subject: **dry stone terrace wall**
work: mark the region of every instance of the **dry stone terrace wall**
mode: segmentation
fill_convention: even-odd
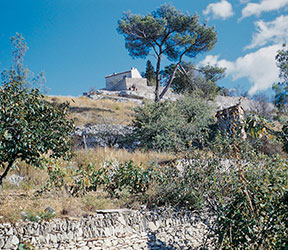
[[[111,124],[96,124],[98,125],[86,126],[80,126],[76,127],[74,136],[75,140],[75,146],[82,148],[105,147],[110,147],[130,149],[135,149],[138,142],[126,141],[133,132],[134,128],[133,127]]]
[[[20,242],[26,241],[32,243],[36,249],[43,250],[65,249],[96,250],[126,250],[139,249],[156,250],[167,249],[171,250],[182,249],[198,249],[203,242],[204,237],[207,233],[207,227],[196,213],[188,212],[177,212],[165,209],[166,210],[148,211],[116,210],[110,210],[98,211],[92,215],[88,215],[78,219],[61,218],[52,220],[48,222],[44,221],[38,223],[34,222],[21,222],[14,225],[10,224],[0,224],[0,249],[17,249]]]

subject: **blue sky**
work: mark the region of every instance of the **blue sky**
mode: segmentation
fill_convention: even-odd
[[[200,22],[208,21],[208,26],[214,26],[218,34],[218,42],[212,51],[198,56],[195,61],[186,60],[198,64],[216,64],[227,68],[227,76],[219,82],[220,86],[240,89],[240,92],[248,91],[252,95],[260,91],[269,91],[273,82],[278,81],[278,70],[275,63],[275,57],[277,52],[288,38],[288,0],[177,0],[171,1],[151,0],[21,0],[0,0],[0,72],[12,64],[10,38],[17,32],[24,36],[29,47],[24,62],[30,70],[36,73],[44,70],[47,81],[46,85],[50,90],[48,94],[53,95],[66,95],[79,96],[93,87],[97,89],[105,87],[105,76],[115,72],[126,71],[133,66],[144,72],[147,59],[151,60],[154,65],[156,60],[152,57],[145,59],[132,59],[125,48],[123,36],[119,35],[116,30],[118,21],[124,12],[129,10],[133,13],[145,15],[165,3],[170,3],[178,9],[191,14],[197,12],[200,16]]]

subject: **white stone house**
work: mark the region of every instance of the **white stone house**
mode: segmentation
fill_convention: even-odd
[[[105,89],[111,91],[132,90],[136,91],[143,90],[147,88],[147,79],[142,77],[138,70],[132,66],[131,70],[119,73],[114,73],[111,75],[105,76],[106,85]]]

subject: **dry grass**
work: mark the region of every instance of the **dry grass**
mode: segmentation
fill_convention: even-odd
[[[111,148],[94,148],[96,149],[80,150],[75,151],[75,156],[73,159],[74,164],[79,167],[83,166],[87,166],[89,164],[95,164],[100,167],[103,162],[108,161],[115,160],[120,162],[131,161],[138,165],[143,164],[145,167],[151,163],[156,163],[165,160],[170,160],[175,158],[176,156],[172,154],[164,153],[160,153],[153,151],[144,152],[140,150],[137,150],[133,152],[129,152],[123,149],[118,149],[118,150]]]
[[[42,185],[47,181],[48,175],[45,170],[32,167],[22,162],[18,162],[16,168],[9,174],[20,174],[26,178],[19,186],[10,184],[6,180],[3,184],[2,192],[0,202],[0,223],[10,221],[15,222],[21,219],[21,212],[30,213],[36,215],[44,211],[45,208],[49,206],[55,210],[57,217],[66,216],[77,217],[87,213],[91,213],[97,209],[108,209],[128,207],[138,208],[138,204],[137,200],[129,200],[132,198],[124,195],[119,199],[113,199],[100,190],[96,192],[90,192],[83,197],[72,197],[64,191],[54,191],[46,192],[39,196],[35,196],[35,191],[41,189]],[[118,150],[111,148],[96,148],[98,149],[80,150],[76,151],[72,161],[74,165],[78,167],[85,166],[90,163],[98,165],[100,168],[104,161],[116,160],[121,162],[133,160],[138,165],[143,163],[144,168],[152,162],[158,162],[164,160],[174,159],[176,157],[170,154],[153,152],[144,152],[140,151],[130,152],[122,149]]]
[[[104,192],[89,192],[86,196],[82,197],[72,197],[67,194],[63,192],[51,192],[41,196],[37,197],[27,193],[20,189],[16,191],[14,190],[3,190],[2,196],[0,202],[0,223],[8,222],[18,222],[21,218],[21,212],[29,213],[34,215],[38,215],[39,213],[44,212],[45,208],[49,206],[54,209],[57,217],[67,216],[72,217],[80,217],[84,214],[91,213],[98,209],[107,209],[120,208],[124,206],[124,202],[122,200],[114,199],[105,196]]]
[[[27,176],[24,174],[25,178],[23,182],[19,186],[11,184],[5,180],[4,181],[1,194],[0,205],[0,223],[8,222],[18,222],[21,218],[21,212],[37,215],[44,212],[45,208],[49,206],[54,209],[57,217],[67,216],[72,217],[80,217],[84,214],[90,213],[98,209],[107,209],[120,208],[125,206],[125,201],[120,199],[112,199],[105,193],[101,191],[91,192],[82,197],[73,197],[63,190],[53,190],[45,192],[40,195],[36,195],[36,191],[40,190],[43,185],[48,178],[46,171],[31,167]],[[13,170],[9,175],[13,174],[17,171]],[[20,168],[23,173],[26,171]]]
[[[132,102],[126,102],[120,103],[113,100],[106,99],[98,100],[94,100],[90,98],[82,96],[83,97],[72,97],[50,96],[45,96],[46,100],[52,103],[58,103],[68,102],[70,105],[70,118],[75,119],[75,125],[96,124],[109,123],[116,124],[127,125],[131,123],[133,116],[133,109],[138,105]]]

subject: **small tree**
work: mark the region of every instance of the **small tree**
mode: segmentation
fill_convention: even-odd
[[[275,93],[274,103],[281,113],[283,111],[285,103],[286,104],[287,104],[288,88],[288,49],[287,51],[286,46],[284,43],[282,50],[279,50],[276,56],[276,64],[280,71],[279,76],[282,81],[277,83],[273,83],[273,90]]]
[[[125,39],[125,45],[128,50],[130,55],[134,58],[146,58],[152,50],[157,59],[156,70],[156,76],[155,99],[156,103],[164,96],[171,84],[175,76],[176,71],[181,64],[184,56],[193,58],[199,53],[211,50],[217,41],[216,34],[213,27],[211,28],[207,27],[206,24],[199,24],[199,16],[195,14],[192,16],[188,14],[185,14],[177,10],[173,6],[163,5],[155,11],[145,16],[135,15],[128,12],[118,21],[118,32],[124,35]],[[169,79],[163,91],[159,95],[161,62],[164,56],[165,56],[171,61],[175,62],[175,68],[171,74]]]
[[[271,106],[270,105],[268,96],[264,93],[258,93],[254,95],[253,94],[253,99],[256,101],[253,106],[254,110],[255,108],[256,114],[257,114],[263,117],[267,118],[271,118],[271,114],[273,110]]]
[[[68,158],[71,156],[71,146],[72,140],[71,135],[73,131],[73,122],[67,118],[68,112],[68,104],[54,105],[50,104],[44,100],[44,97],[37,88],[28,88],[29,83],[26,76],[22,62],[26,49],[23,50],[24,40],[22,36],[18,34],[11,39],[20,47],[15,47],[14,60],[17,66],[2,72],[2,85],[0,88],[0,167],[5,169],[0,178],[0,188],[3,180],[6,176],[16,160],[22,160],[29,164],[39,167],[43,166],[44,160],[48,157],[57,158],[61,157]]]
[[[193,64],[189,63],[183,62],[179,69],[176,73],[171,85],[171,88],[177,93],[197,93],[200,97],[208,99],[213,99],[216,95],[222,89],[216,85],[216,82],[225,76],[225,68],[214,67],[209,65],[204,67],[196,68]],[[166,67],[161,73],[161,75],[164,79],[170,76],[171,72],[175,69],[176,65],[172,64]]]
[[[145,77],[147,80],[147,85],[150,86],[155,86],[156,82],[156,80],[154,68],[150,60],[148,60],[146,64],[146,68]]]

